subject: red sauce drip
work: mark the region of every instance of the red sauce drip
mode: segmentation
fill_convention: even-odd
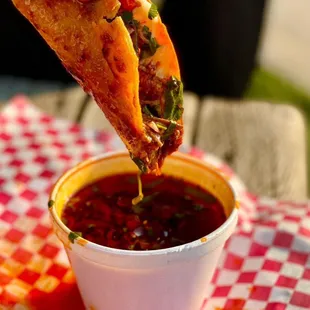
[[[120,1],[122,10],[127,11],[131,11],[135,9],[135,8],[140,6],[140,4],[135,0],[118,0]]]
[[[81,232],[84,238],[98,244],[114,248],[132,250],[150,250],[166,248],[181,245],[202,238],[216,229],[223,224],[226,218],[222,205],[211,194],[196,186],[178,179],[165,176],[156,177],[149,175],[142,175],[144,199],[140,204],[132,207],[132,199],[137,196],[137,176],[133,174],[124,174],[105,178],[79,191],[69,200],[62,216],[63,221],[73,232]]]

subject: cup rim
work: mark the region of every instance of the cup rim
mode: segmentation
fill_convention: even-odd
[[[110,255],[132,258],[135,257],[162,256],[160,255],[174,254],[182,252],[185,250],[193,249],[212,242],[212,241],[220,236],[234,224],[238,215],[238,203],[235,191],[229,181],[228,182],[221,173],[217,171],[215,167],[208,163],[189,155],[178,152],[176,152],[168,157],[175,158],[180,160],[184,160],[205,170],[216,175],[218,177],[226,184],[232,193],[234,204],[232,212],[223,224],[215,230],[205,236],[203,236],[199,239],[186,244],[168,248],[156,250],[143,251],[143,250],[134,251],[112,248],[97,244],[81,237],[78,237],[77,240],[84,240],[88,242],[82,245],[78,242],[74,242],[75,245],[97,252]],[[56,197],[59,189],[71,176],[84,168],[97,162],[108,158],[123,157],[129,157],[128,151],[115,151],[101,154],[90,158],[79,163],[61,175],[56,182],[49,197],[49,201],[53,201],[55,202],[53,206],[48,208],[53,221],[67,236],[72,232],[61,220],[56,211],[55,204],[56,206]]]

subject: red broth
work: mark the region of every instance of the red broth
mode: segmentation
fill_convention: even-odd
[[[137,175],[131,174],[124,174],[104,178],[84,188],[71,197],[64,210],[62,220],[71,231],[75,232],[74,236],[79,235],[92,242],[113,248],[129,250],[152,250],[178,246],[202,238],[222,225],[226,219],[223,207],[216,198],[206,191],[197,186],[178,179],[163,175],[159,177],[147,175],[142,175],[144,200],[137,205],[132,206],[132,199],[138,195]]]

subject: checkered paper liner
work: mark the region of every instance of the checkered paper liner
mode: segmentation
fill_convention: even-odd
[[[14,97],[10,104],[0,113],[0,309],[12,309],[16,310],[33,309],[43,310],[68,309],[80,310],[84,309],[74,278],[64,251],[52,231],[47,209],[48,194],[57,177],[78,162],[90,156],[113,150],[125,149],[123,145],[116,135],[84,129],[68,121],[53,118],[39,111],[24,96]],[[182,147],[183,151],[208,162],[224,173],[238,193],[240,201],[240,218],[236,232],[227,242],[211,284],[206,289],[206,298],[200,310],[240,309],[255,310],[310,309],[310,208],[308,202],[299,203],[270,200],[256,197],[247,192],[241,181],[230,169],[214,156],[203,153],[196,149]]]

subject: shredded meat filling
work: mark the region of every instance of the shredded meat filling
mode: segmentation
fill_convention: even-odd
[[[159,46],[156,41],[152,41],[152,48],[149,47],[149,40],[152,40],[152,34],[149,29],[141,26],[139,22],[133,19],[129,22],[125,23],[128,31],[130,35],[139,60],[139,96],[141,108],[143,116],[144,127],[147,137],[151,139],[152,144],[149,148],[153,148],[152,155],[153,158],[149,158],[152,163],[156,157],[160,167],[165,156],[175,150],[175,143],[181,144],[180,143],[183,130],[183,126],[175,122],[165,118],[165,107],[167,103],[165,96],[168,86],[168,79],[159,77],[157,74],[159,63],[153,63],[150,58],[150,53],[155,52],[151,49],[155,46],[155,51]],[[124,13],[122,6],[120,10],[120,15]],[[173,129],[171,131],[171,124]]]
[[[156,72],[157,66],[152,63],[146,64],[140,63],[139,67],[140,83],[139,88],[139,92],[141,104],[145,103],[153,105],[158,103],[162,104],[164,94],[166,86],[166,82],[164,79],[157,77]]]

